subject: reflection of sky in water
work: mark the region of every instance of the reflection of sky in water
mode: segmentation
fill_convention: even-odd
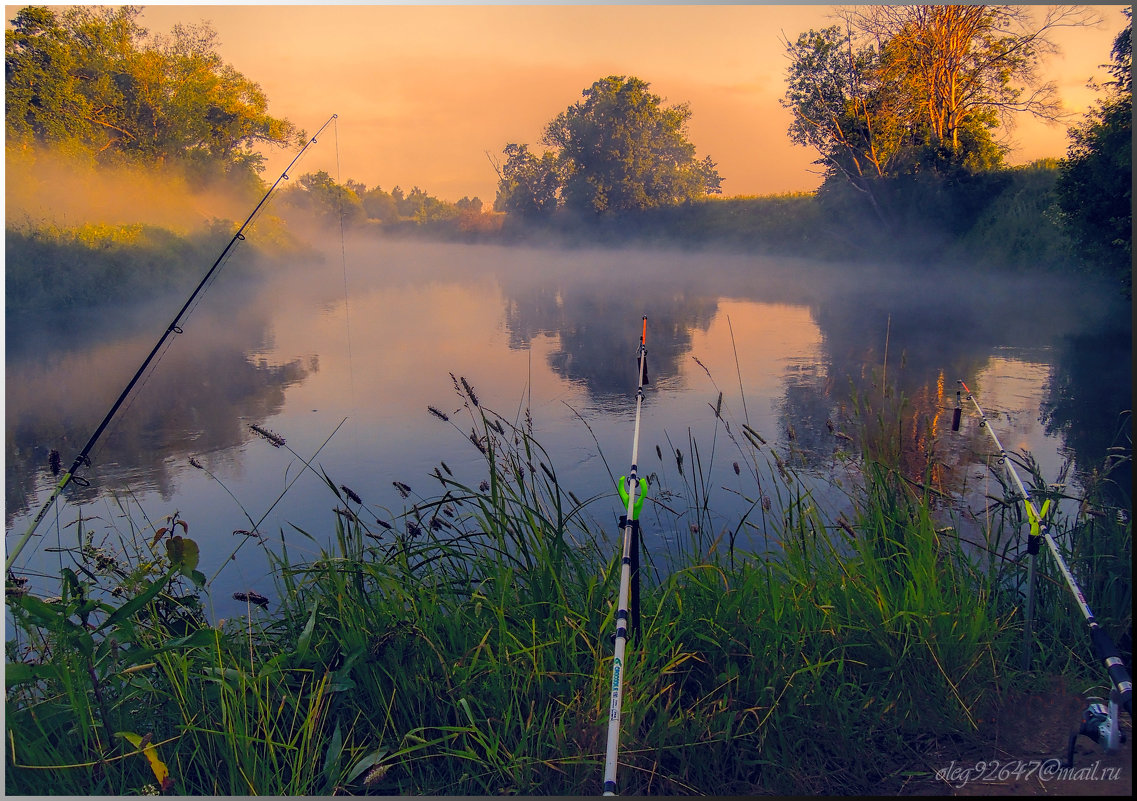
[[[1046,434],[1039,417],[1039,398],[1043,397],[1050,375],[1050,366],[1042,360],[1048,356],[1046,350],[998,348],[986,367],[978,373],[973,382],[967,382],[976,400],[986,415],[1004,449],[1013,456],[1021,456],[1025,451],[1035,460],[1044,479],[1049,484],[1059,481],[1067,452],[1059,438]],[[972,450],[966,479],[971,488],[968,498],[972,509],[977,511],[983,507],[988,497],[1001,497],[1002,490],[991,469],[1001,469],[995,457],[995,446],[991,436],[978,427],[978,417],[974,407],[965,397],[962,433]],[[1014,465],[1021,480],[1029,491],[1033,484],[1030,474],[1019,460]],[[1012,481],[1004,470],[1002,474],[1007,481]]]
[[[389,243],[372,251],[350,251],[346,274],[338,253],[323,266],[281,270],[264,288],[215,287],[174,343],[146,390],[96,454],[95,484],[117,487],[119,501],[104,494],[81,508],[94,531],[131,537],[120,501],[142,526],[139,504],[152,522],[178,510],[203,546],[203,573],[224,569],[214,598],[224,616],[231,590],[271,591],[263,545],[235,534],[277,504],[262,529],[276,548],[283,529],[293,561],[312,557],[318,548],[296,526],[322,542],[332,527],[334,498],[318,476],[303,472],[302,457],[360,495],[374,514],[389,520],[406,507],[391,482],[405,481],[419,497],[434,497],[441,487],[429,474],[442,458],[460,479],[476,487],[483,474],[481,457],[465,438],[472,426],[449,374],[467,378],[484,406],[516,421],[530,408],[538,440],[549,452],[562,484],[581,498],[597,497],[588,510],[605,533],[613,537],[619,510],[609,475],[626,473],[631,455],[636,351],[640,317],[646,312],[652,383],[643,408],[640,474],[657,473],[670,504],[682,506],[685,483],[675,468],[674,449],[683,449],[690,479],[692,437],[708,472],[715,532],[756,492],[732,468],[745,459],[711,409],[722,391],[724,417],[739,440],[743,421],[783,449],[792,435],[812,468],[826,474],[840,446],[827,424],[842,428],[841,403],[852,381],[872,392],[873,371],[881,368],[886,319],[890,321],[888,372],[928,415],[954,405],[955,378],[967,380],[1009,450],[1028,447],[1052,481],[1062,461],[1059,439],[1047,435],[1038,416],[1055,357],[1049,346],[1027,349],[1036,332],[992,327],[990,314],[971,312],[977,324],[961,339],[955,312],[943,321],[918,306],[938,299],[933,291],[913,295],[911,285],[866,287],[864,277],[797,264],[738,255],[707,258],[696,254],[537,250]],[[124,382],[131,363],[154,341],[153,325],[138,325],[133,333],[61,347],[47,358],[19,355],[8,362],[8,434],[19,419],[29,441],[9,444],[9,478],[25,483],[37,510],[53,480],[44,468],[48,447],[58,447],[67,465]],[[43,548],[74,542],[74,504],[52,512],[21,560],[57,572],[60,558]],[[644,540],[671,541],[683,535],[690,518],[669,519],[657,509]],[[254,421],[284,436],[293,452],[275,448],[247,430]],[[981,459],[989,442],[973,437],[949,440],[952,454],[972,448]],[[1051,316],[1058,333],[1078,319],[1076,304]],[[27,527],[27,514],[9,523],[9,543]],[[991,481],[984,467],[968,468],[969,484]],[[453,426],[427,414],[428,405],[450,414]],[[188,465],[192,455],[217,478]],[[81,371],[81,392],[68,382]]]

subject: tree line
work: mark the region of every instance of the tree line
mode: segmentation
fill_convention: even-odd
[[[1005,186],[1006,132],[1021,113],[1056,122],[1067,122],[1053,83],[1039,80],[1041,57],[1056,51],[1050,35],[1058,28],[1098,22],[1083,8],[943,5],[852,7],[841,12],[843,24],[804,33],[786,46],[790,62],[783,105],[794,115],[788,134],[795,143],[815,149],[825,176],[819,193],[852,216],[869,217],[887,234],[899,235],[919,220],[940,219],[957,235],[976,223]],[[1065,232],[1076,242],[1084,259],[1129,283],[1131,253],[1131,11],[1124,9],[1128,24],[1115,40],[1109,68],[1115,79],[1102,88],[1106,96],[1082,123],[1071,127],[1069,157],[1060,164],[1052,192]]]
[[[493,226],[492,221],[483,219],[483,202],[477,197],[464,197],[454,203],[440,199],[415,186],[407,193],[396,185],[389,193],[378,186],[368,188],[364,183],[350,179],[339,185],[325,170],[303,175],[293,184],[281,192],[280,201],[286,215],[327,223],[342,224],[351,228],[377,223],[387,229],[406,230],[417,226],[438,231],[445,229],[467,232],[483,231]]]
[[[1043,10],[1010,6],[923,5],[850,7],[840,12],[842,24],[805,32],[784,44],[789,58],[782,104],[791,111],[790,140],[815,151],[824,181],[802,219],[838,221],[839,235],[872,252],[903,234],[928,234],[932,243],[966,237],[1017,180],[1006,167],[1007,134],[1019,114],[1066,122],[1052,84],[1040,80],[1041,58],[1054,50],[1051,36],[1059,27],[1093,22],[1083,9],[1064,7]],[[261,186],[262,146],[293,146],[305,137],[290,121],[269,115],[263,90],[220,58],[210,26],[175,26],[168,35],[151,35],[139,25],[137,8],[34,7],[19,9],[6,36],[6,130],[9,148],[49,146],[75,152],[99,164],[181,164],[199,176],[224,176]],[[512,141],[491,161],[499,179],[491,216],[477,197],[445,202],[419,189],[386,191],[350,180],[340,185],[324,172],[304,176],[283,193],[285,209],[393,230],[494,232],[504,217],[512,230],[549,230],[549,226],[626,225],[634,217],[649,234],[652,220],[676,221],[685,210],[719,230],[728,219],[748,229],[742,208],[758,208],[748,200],[726,214],[723,206],[702,207],[721,193],[721,177],[711,156],[697,154],[687,128],[693,112],[687,103],[667,105],[641,77],[612,75],[597,80],[542,130],[538,147]],[[1084,261],[1128,281],[1131,252],[1131,15],[1111,50],[1111,81],[1101,87],[1102,101],[1071,131],[1068,157],[1047,170],[1055,179],[1042,187],[1064,232]]]
[[[1114,44],[1104,100],[1071,130],[1068,159],[1040,163],[1025,171],[1007,168],[1008,133],[1018,116],[1025,114],[1055,122],[1068,122],[1053,83],[1040,80],[1042,57],[1057,51],[1051,35],[1060,28],[1098,22],[1085,8],[945,5],[853,6],[840,11],[841,24],[803,33],[785,45],[789,62],[782,105],[793,114],[788,134],[792,142],[815,150],[824,177],[812,210],[797,203],[801,222],[838,221],[828,232],[852,249],[882,255],[913,255],[913,248],[930,254],[998,227],[1022,229],[1021,219],[987,219],[1005,213],[1011,198],[1032,206],[1039,231],[1028,251],[1035,256],[1039,239],[1053,243],[1055,222],[1077,251],[1051,247],[1053,259],[1079,253],[1078,260],[1130,284],[1131,238],[1131,14]],[[583,91],[584,100],[573,104],[544,127],[540,153],[524,143],[506,143],[503,163],[493,161],[500,180],[494,208],[526,223],[614,218],[628,231],[630,213],[647,232],[667,234],[696,218],[715,228],[729,213],[705,203],[720,190],[721,179],[709,155],[699,160],[685,128],[692,112],[687,103],[668,107],[637,77],[608,76]]]

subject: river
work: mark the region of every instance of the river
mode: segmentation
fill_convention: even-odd
[[[654,474],[672,512],[644,511],[647,548],[666,549],[690,532],[696,516],[687,509],[695,442],[711,494],[706,529],[730,527],[755,493],[734,470],[743,422],[822,482],[839,468],[853,429],[851,392],[873,404],[885,390],[906,397],[913,439],[932,438],[953,492],[980,498],[993,484],[985,463],[991,449],[967,408],[961,433],[949,431],[957,378],[967,381],[1009,450],[1028,449],[1050,481],[1072,460],[1071,480],[1099,463],[1130,422],[1121,414],[1132,407],[1130,308],[1113,291],[1080,277],[990,276],[979,268],[873,267],[709,251],[572,249],[373,240],[339,243],[317,258],[294,260],[249,276],[221,273],[92,453],[92,463],[45,519],[16,564],[20,575],[57,575],[82,519],[98,544],[141,543],[175,511],[202,548],[201,571],[217,576],[210,613],[223,618],[245,608],[229,597],[237,589],[273,594],[266,553],[285,537],[292,560],[311,557],[317,549],[297,528],[326,543],[339,502],[302,457],[360,496],[373,517],[392,520],[409,505],[393,482],[404,482],[418,498],[438,495],[438,462],[476,484],[483,459],[466,437],[471,427],[454,379],[467,379],[483,406],[522,423],[527,412],[563,486],[589,501],[588,514],[614,534],[619,505],[608,473],[626,473],[631,455],[637,351],[642,316],[647,315],[650,378],[642,413],[641,474]],[[8,318],[6,353],[6,547],[12,548],[57,481],[48,466],[52,448],[69,465],[183,301],[172,298],[127,309]],[[261,541],[239,534],[268,511]],[[275,447],[251,425],[283,437],[287,447]],[[738,545],[759,547],[757,534],[749,528]],[[679,475],[674,451],[683,451],[687,473]]]

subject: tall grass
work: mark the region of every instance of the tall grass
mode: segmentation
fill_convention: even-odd
[[[113,582],[82,552],[57,602],[8,593],[20,637],[9,644],[6,788],[11,793],[133,793],[165,789],[180,794],[594,794],[600,791],[618,576],[616,543],[595,519],[605,498],[579,499],[561,484],[529,421],[514,424],[482,406],[468,382],[455,380],[469,425],[436,412],[484,457],[485,476],[473,487],[439,462],[437,494],[419,497],[402,484],[407,506],[394,518],[327,476],[337,507],[331,539],[315,559],[296,562],[287,543],[301,532],[283,536],[276,560],[278,599],[251,597],[241,618],[174,629],[161,609],[181,602],[180,585],[195,582],[189,546],[160,549],[175,527],[141,547],[134,582]],[[928,769],[921,756],[937,746],[969,739],[1006,688],[1023,678],[1014,668],[1021,635],[1016,563],[992,530],[979,550],[962,541],[927,482],[904,474],[889,446],[901,417],[885,396],[884,407],[861,406],[860,457],[842,509],[821,509],[790,451],[778,451],[747,425],[731,424],[717,403],[714,442],[699,448],[690,440],[683,472],[656,474],[652,494],[683,522],[700,521],[664,564],[644,572],[640,623],[627,652],[619,779],[624,794],[878,793]],[[713,534],[710,468],[728,443],[754,478],[749,512]],[[1047,601],[1035,626],[1042,652],[1035,667],[1095,673],[1069,657],[1079,646],[1058,623],[1064,612]],[[1082,545],[1091,602],[1125,603],[1126,573],[1106,552]],[[771,546],[762,554],[744,553],[723,537],[745,526],[759,530]],[[1074,526],[1068,531],[1080,541],[1100,535]]]

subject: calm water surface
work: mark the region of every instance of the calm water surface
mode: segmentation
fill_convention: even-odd
[[[468,440],[452,375],[469,380],[483,405],[520,422],[527,411],[564,487],[590,502],[591,516],[613,534],[620,509],[608,472],[622,474],[630,464],[639,319],[647,314],[651,383],[643,408],[640,471],[655,474],[674,514],[645,506],[645,539],[660,553],[692,534],[674,454],[681,449],[689,479],[693,440],[710,481],[712,528],[733,527],[756,490],[732,469],[741,456],[712,409],[723,392],[722,416],[737,435],[744,421],[780,450],[793,446],[804,475],[839,475],[853,391],[872,400],[887,382],[909,399],[908,415],[934,420],[930,430],[910,428],[913,438],[934,439],[953,491],[979,499],[993,485],[984,461],[991,449],[972,417],[959,435],[949,432],[957,377],[968,381],[1008,449],[1029,449],[1052,482],[1067,459],[1079,470],[1100,464],[1132,405],[1130,309],[1110,291],[1073,280],[985,277],[980,271],[920,274],[733,254],[543,249],[391,242],[350,245],[341,253],[338,243],[323,259],[276,267],[262,280],[224,273],[182,327],[152,374],[95,449],[86,487],[71,485],[21,556],[18,573],[55,575],[68,558],[49,550],[74,544],[77,516],[98,540],[119,538],[177,511],[203,548],[202,571],[214,576],[214,615],[234,614],[233,589],[274,594],[263,545],[233,533],[273,509],[260,527],[271,545],[286,537],[293,560],[312,555],[317,547],[294,528],[326,541],[337,501],[298,454],[359,494],[375,515],[391,519],[407,507],[392,482],[405,482],[418,497],[438,494],[431,473],[440,460],[475,485],[483,475],[481,457]],[[6,526],[10,548],[51,491],[48,452],[57,448],[67,467],[183,301],[173,297],[152,307],[33,319],[8,316],[6,376]],[[285,437],[290,452],[254,434],[253,423]],[[451,414],[463,432],[427,413],[428,405]],[[739,546],[762,547],[761,535],[752,529]]]

